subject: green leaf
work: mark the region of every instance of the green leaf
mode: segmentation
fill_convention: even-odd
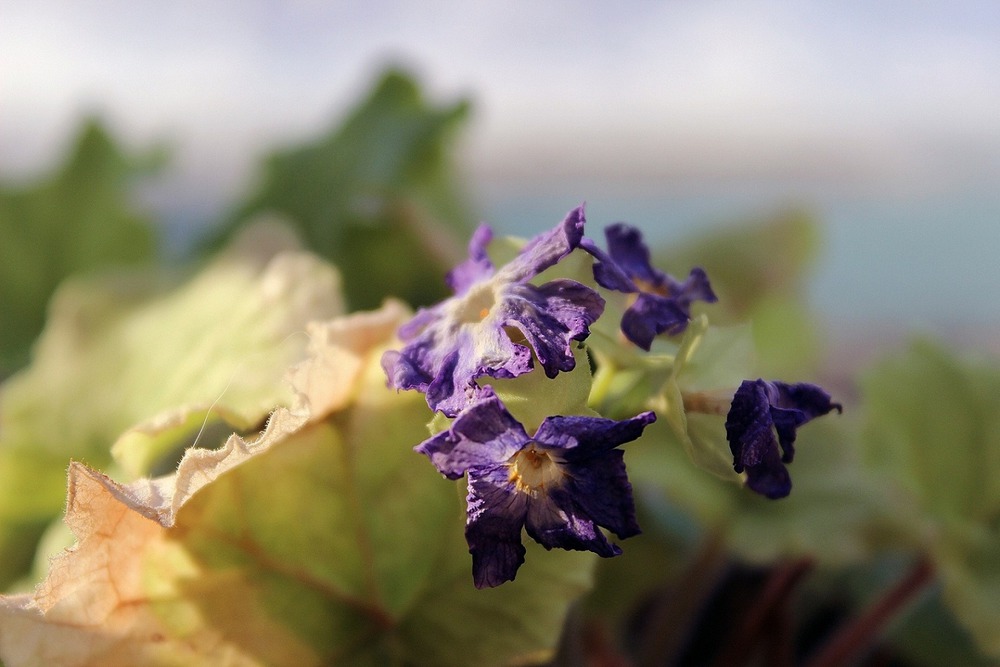
[[[660,259],[658,265],[678,274],[695,265],[705,269],[719,298],[719,304],[713,308],[713,321],[723,322],[723,313],[737,320],[749,320],[757,303],[762,299],[780,295],[802,297],[808,268],[815,259],[819,238],[817,226],[809,215],[802,211],[790,211],[785,213],[746,222],[713,232],[684,244],[673,245],[666,251],[657,254]]]
[[[856,436],[843,416],[833,414],[801,428],[797,439],[795,460],[789,467],[793,481],[792,493],[777,502],[745,491],[729,521],[728,540],[732,549],[746,559],[757,562],[772,562],[780,558],[808,557],[825,566],[839,567],[865,561],[877,553],[906,544],[918,536],[914,527],[899,516],[883,483],[863,470]]]
[[[820,367],[822,340],[816,321],[803,304],[810,270],[816,258],[820,238],[817,224],[808,213],[794,210],[720,229],[658,253],[660,265],[678,273],[685,272],[692,266],[702,266],[706,271],[720,301],[710,305],[695,303],[695,312],[708,312],[715,325],[752,322],[757,355],[756,368],[761,375],[769,377],[810,376]]]
[[[317,383],[298,388],[302,403],[293,410],[276,409],[263,435],[252,442],[234,435],[218,450],[189,449],[175,475],[121,485],[77,463],[71,467],[67,522],[77,536],[77,547],[54,560],[47,581],[32,595],[0,597],[0,654],[10,667],[47,661],[62,664],[216,664],[224,658],[239,664],[307,665],[330,664],[498,665],[546,660],[556,645],[569,604],[590,586],[595,555],[530,547],[515,582],[490,590],[475,590],[465,538],[462,486],[442,478],[411,446],[423,437],[428,411],[420,393],[388,390],[379,361],[401,316],[387,311],[351,320],[328,338],[327,345],[344,348],[359,337],[372,344],[315,356],[294,374],[297,379],[318,377],[307,365],[342,355],[361,360],[327,376],[328,382],[344,389],[336,403],[314,395]],[[384,332],[381,345],[371,331]]]
[[[440,107],[428,105],[414,81],[400,71],[389,71],[382,76],[368,97],[358,104],[339,127],[307,145],[273,154],[267,161],[260,186],[225,221],[219,236],[229,236],[250,217],[263,211],[275,211],[291,220],[309,248],[332,260],[343,272],[348,301],[353,308],[374,308],[389,294],[415,305],[429,304],[445,295],[444,273],[464,258],[464,239],[468,237],[472,220],[458,185],[458,171],[451,152],[451,138],[468,113],[466,101]]]
[[[586,347],[574,347],[573,352],[576,363],[574,370],[560,373],[554,378],[547,377],[542,369],[538,368],[529,373],[510,379],[490,378],[489,382],[508,410],[525,428],[528,433],[534,433],[545,419],[553,415],[595,415],[587,406],[592,380]]]
[[[995,363],[964,364],[937,345],[925,341],[914,343],[907,353],[882,362],[865,379],[864,388],[869,414],[866,442],[869,461],[918,497],[927,511],[944,518],[989,520],[1000,512],[1000,478],[994,472],[1000,468],[1000,370]]]
[[[134,265],[154,258],[156,238],[148,215],[139,211],[130,197],[129,188],[150,165],[150,159],[127,156],[98,121],[91,119],[84,123],[64,164],[54,173],[26,186],[0,185],[0,310],[3,314],[3,324],[0,328],[0,379],[27,362],[29,347],[42,328],[45,316],[45,306],[57,286],[66,276],[114,265]]]
[[[1000,364],[990,359],[962,360],[934,343],[919,341],[904,352],[881,363],[864,379],[864,393],[869,409],[864,445],[869,465],[891,483],[900,513],[915,512],[920,530],[913,546],[928,550],[942,576],[944,598],[961,622],[973,635],[985,652],[1000,658],[1000,543],[1000,478],[995,474],[1000,467]]]
[[[701,468],[726,480],[737,481],[742,478],[733,470],[732,455],[726,436],[724,418],[734,391],[747,376],[754,355],[748,327],[710,328],[707,317],[703,315],[691,320],[682,340],[673,364],[673,369],[654,407],[674,430],[692,461]],[[685,407],[685,400],[690,401],[696,395],[713,406],[706,415]]]
[[[961,665],[965,667],[996,667],[997,662],[988,658],[978,651],[969,634],[958,624],[943,602],[939,588],[935,590],[900,623],[889,629],[889,638],[910,663],[919,667],[938,667],[942,665]]]
[[[308,339],[303,328],[309,317],[339,313],[342,306],[336,270],[300,249],[283,228],[258,226],[248,230],[232,247],[188,281],[169,289],[147,274],[115,275],[76,280],[63,285],[52,302],[49,322],[37,346],[33,364],[4,384],[0,403],[0,526],[41,526],[64,509],[64,470],[71,457],[102,467],[111,463],[112,443],[118,463],[133,477],[155,470],[172,471],[180,448],[192,444],[201,426],[246,429],[255,429],[277,404],[291,404],[295,395],[280,380],[289,365],[302,357]],[[25,560],[0,552],[0,582],[5,585],[27,566]]]

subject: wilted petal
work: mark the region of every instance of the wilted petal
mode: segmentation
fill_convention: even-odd
[[[829,394],[815,385],[803,383],[792,385],[777,381],[770,382],[760,379],[744,381],[735,393],[726,422],[727,437],[734,460],[734,470],[738,473],[746,471],[748,487],[770,498],[780,498],[788,495],[791,489],[791,481],[784,464],[792,461],[797,428],[816,417],[824,415],[835,409],[839,412],[842,406],[831,401]]]
[[[382,363],[390,386],[399,389],[415,389],[425,392],[429,407],[453,417],[479,397],[479,377],[514,378],[533,369],[532,350],[551,377],[576,365],[570,342],[589,336],[589,326],[603,312],[604,300],[589,288],[569,280],[556,280],[538,287],[526,282],[570,253],[580,242],[584,220],[582,209],[576,209],[553,230],[530,241],[516,258],[494,273],[484,249],[491,232],[482,226],[470,244],[470,259],[449,274],[449,282],[459,293],[432,308],[421,310],[412,321],[400,329],[400,337],[406,344],[402,351],[386,353]],[[519,330],[523,335],[516,342],[510,339],[510,330]]]
[[[571,371],[575,366],[575,359],[572,352],[572,341],[585,339],[589,334],[589,327],[603,312],[604,300],[591,289],[571,280],[559,280],[548,283],[539,288],[529,285],[515,285],[508,292],[509,298],[505,301],[504,312],[501,317],[506,324],[519,330],[534,351],[548,376],[553,378],[559,371]]]
[[[601,531],[597,524],[578,503],[576,498],[561,486],[539,496],[529,503],[525,526],[530,537],[548,549],[557,548],[572,550],[591,551],[603,557],[611,557],[621,554],[620,548],[610,543]]]
[[[499,466],[478,468],[475,475],[470,474],[467,499],[468,511],[466,538],[473,561],[473,578],[477,588],[492,587],[514,579],[518,569],[524,561],[525,550],[521,541],[521,532],[528,510],[529,497],[517,491],[509,480],[506,466]]]
[[[514,419],[490,389],[486,387],[484,391],[485,398],[472,406],[459,416],[448,431],[444,431],[418,445],[414,450],[427,456],[443,475],[456,480],[472,467],[489,467],[506,461],[525,445],[530,440],[520,423]]]
[[[482,224],[475,231],[469,243],[469,258],[446,275],[446,282],[456,295],[463,295],[472,284],[488,277],[494,273],[494,267],[487,254],[486,249],[493,236],[492,230],[488,225]]]
[[[517,257],[499,271],[506,282],[525,282],[558,262],[580,245],[585,224],[584,206],[580,206],[570,211],[562,222],[551,230],[535,237],[527,243]]]
[[[581,242],[581,247],[597,258],[593,271],[596,282],[604,288],[638,295],[624,314],[621,323],[622,332],[631,342],[648,351],[656,335],[678,335],[685,329],[690,318],[690,306],[696,299],[714,303],[717,299],[703,270],[695,267],[683,282],[653,267],[650,260],[650,253],[638,229],[619,222],[605,229],[608,253],[601,251],[589,238]]]
[[[489,387],[484,389],[481,399],[461,413],[448,431],[438,434],[418,446],[416,450],[428,456],[441,473],[454,479],[467,472],[469,481],[467,540],[474,559],[474,575],[477,586],[493,586],[513,578],[524,557],[519,534],[523,525],[530,536],[545,547],[592,551],[604,557],[620,554],[620,549],[609,542],[599,528],[607,528],[622,538],[638,534],[634,504],[621,452],[615,447],[639,437],[645,426],[656,419],[651,411],[625,421],[581,416],[558,416],[546,418],[533,436],[529,436]]]
[[[617,223],[606,227],[605,234],[609,253],[613,259],[632,280],[639,280],[654,286],[660,286],[665,280],[667,275],[652,266],[649,248],[644,242],[641,232],[636,228],[624,223]]]
[[[645,350],[650,350],[654,338],[660,334],[676,335],[682,332],[690,318],[690,311],[676,300],[651,294],[640,293],[623,315],[620,328],[628,340]]]
[[[630,419],[619,421],[611,419],[579,416],[555,416],[547,418],[540,426],[533,438],[553,449],[558,448],[560,459],[574,463],[584,463],[587,459],[606,452],[620,445],[634,440],[641,436],[645,426],[655,421],[655,413],[647,411]]]
[[[622,539],[638,535],[641,531],[636,518],[631,484],[628,479],[624,462],[624,453],[616,448],[602,454],[599,460],[594,460],[591,465],[576,465],[568,464],[566,468],[568,473],[567,490],[577,501],[585,514],[591,518],[599,525],[609,529]]]

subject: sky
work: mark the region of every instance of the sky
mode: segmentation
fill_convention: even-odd
[[[1000,4],[993,2],[619,2],[476,3],[403,0],[364,3],[250,0],[152,2],[147,0],[61,1],[0,0],[0,169],[4,174],[30,172],[54,161],[82,112],[98,112],[113,121],[129,141],[173,143],[177,168],[200,194],[230,190],[244,181],[256,155],[281,142],[314,134],[359,96],[380,68],[391,61],[410,67],[442,104],[466,96],[474,102],[474,120],[465,139],[465,158],[475,173],[493,179],[617,178],[627,181],[707,182],[762,179],[796,180],[831,187],[861,188],[873,184],[898,192],[982,186],[1000,174]]]
[[[148,197],[167,217],[180,211],[207,219],[248,189],[260,157],[273,149],[316,136],[360,98],[382,67],[401,64],[415,74],[435,104],[471,99],[473,116],[461,139],[461,160],[490,210],[501,210],[514,194],[562,212],[586,198],[603,214],[602,204],[642,193],[641,209],[658,206],[656,196],[696,202],[688,221],[766,197],[825,201],[833,260],[820,270],[819,295],[845,312],[858,310],[855,295],[890,280],[902,309],[948,318],[983,314],[1000,322],[1000,305],[985,312],[976,296],[984,280],[1000,286],[1000,174],[1000,3],[993,1],[768,2],[760,0],[683,2],[564,0],[495,3],[430,0],[371,0],[362,4],[311,0],[173,0],[0,0],[0,179],[28,178],[56,162],[83,113],[99,113],[134,150],[166,142],[172,149],[171,168]]]

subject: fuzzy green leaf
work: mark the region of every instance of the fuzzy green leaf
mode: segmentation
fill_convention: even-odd
[[[141,160],[126,155],[97,120],[91,120],[82,125],[66,162],[54,173],[26,186],[0,185],[0,311],[3,315],[3,324],[0,328],[0,379],[27,362],[30,345],[42,328],[49,298],[63,279],[70,275],[114,265],[133,265],[153,259],[155,251],[155,235],[148,216],[139,212],[129,196],[128,188],[146,167]]]
[[[401,71],[389,71],[377,82],[370,94],[351,111],[343,123],[321,138],[297,148],[276,153],[267,160],[261,184],[224,222],[219,236],[229,236],[249,218],[262,212],[275,211],[291,220],[309,248],[333,261],[343,272],[347,297],[352,308],[372,308],[390,294],[414,305],[424,305],[445,296],[444,273],[464,258],[464,246],[458,239],[467,237],[472,220],[458,186],[458,171],[452,157],[449,141],[468,113],[466,101],[439,107],[426,103],[416,83]]]
[[[224,423],[226,431],[255,428],[277,404],[290,404],[294,395],[280,381],[289,364],[302,357],[307,339],[302,327],[315,314],[335,315],[342,307],[337,273],[328,265],[298,249],[286,230],[276,227],[255,227],[197,275],[171,289],[145,274],[109,276],[70,282],[61,288],[51,305],[49,322],[37,346],[33,364],[4,384],[0,403],[0,526],[42,528],[64,508],[65,466],[71,457],[102,467],[111,463],[112,442],[118,463],[132,476],[174,469],[181,448],[194,442],[201,425],[207,425],[205,436]],[[6,551],[0,554],[0,585],[6,585],[27,567],[27,561]]]
[[[378,361],[402,315],[390,306],[377,313],[351,316],[341,328],[331,323],[326,352],[317,350],[292,376],[301,381],[296,408],[275,410],[264,433],[253,442],[233,435],[219,450],[190,449],[173,476],[121,485],[79,464],[71,466],[67,521],[79,543],[54,561],[47,580],[33,595],[0,597],[0,654],[9,667],[39,664],[216,664],[224,658],[240,665],[386,664],[447,665],[523,663],[547,658],[556,644],[569,603],[590,586],[594,554],[531,548],[515,582],[487,592],[474,589],[468,551],[463,537],[464,513],[459,490],[411,449],[424,432],[427,407],[419,393],[388,390]],[[316,380],[336,356],[345,359],[326,378],[340,390],[334,401]]]
[[[928,550],[942,577],[944,599],[986,653],[1000,658],[1000,477],[995,473],[1000,467],[1000,363],[989,359],[963,360],[930,342],[916,342],[909,350],[880,364],[864,381],[865,397],[870,407],[864,443],[869,464],[891,483],[902,511],[916,512],[921,530],[914,546]]]

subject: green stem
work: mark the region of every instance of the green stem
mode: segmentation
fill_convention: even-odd
[[[600,408],[602,407],[616,375],[616,368],[610,363],[605,363],[602,367],[598,368],[594,376],[593,381],[588,399],[588,404],[601,412]]]

